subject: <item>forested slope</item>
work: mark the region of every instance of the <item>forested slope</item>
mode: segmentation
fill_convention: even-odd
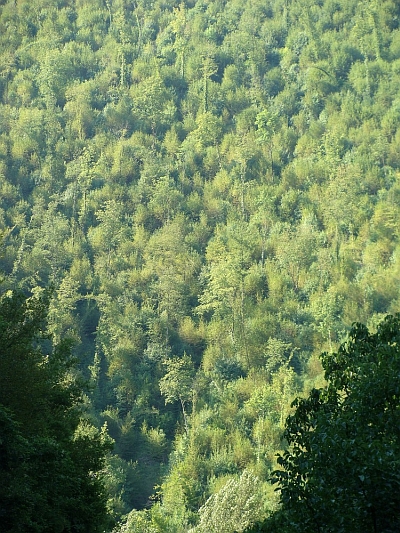
[[[182,4],[168,0],[2,0],[0,8],[0,228],[3,235],[1,266],[6,278],[0,290],[55,287],[50,309],[50,327],[56,342],[67,335],[75,339],[82,374],[92,383],[87,399],[98,426],[106,422],[116,445],[107,467],[111,509],[116,519],[132,511],[126,531],[184,532],[199,523],[198,509],[209,499],[222,518],[233,493],[239,515],[248,504],[253,521],[275,506],[273,491],[266,479],[275,465],[275,452],[283,448],[282,432],[292,399],[323,380],[318,354],[335,350],[355,320],[374,328],[384,315],[400,311],[400,126],[400,8],[395,0],[250,0],[190,0]]]

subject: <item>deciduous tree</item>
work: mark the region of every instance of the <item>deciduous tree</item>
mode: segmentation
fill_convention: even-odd
[[[32,533],[42,533],[52,531],[83,531],[92,533],[104,531],[108,523],[105,492],[101,475],[105,454],[110,448],[110,441],[104,429],[100,432],[83,418],[80,406],[82,399],[81,384],[74,373],[69,343],[65,340],[52,350],[46,330],[46,318],[48,306],[48,292],[27,298],[19,293],[2,295],[0,301],[0,473],[2,480],[0,491],[0,530],[5,533],[23,532]]]
[[[273,477],[280,491],[282,508],[265,526],[262,531],[360,533],[394,532],[400,529],[399,467],[400,459],[400,391],[398,377],[400,370],[400,315],[387,317],[378,327],[376,333],[370,333],[364,325],[356,324],[350,332],[349,340],[341,345],[337,353],[321,355],[328,385],[322,389],[313,389],[307,398],[294,401],[296,412],[287,418],[285,436],[291,447],[278,459],[281,469],[275,471]]]

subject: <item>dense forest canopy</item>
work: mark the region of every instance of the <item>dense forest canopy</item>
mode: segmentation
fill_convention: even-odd
[[[72,338],[81,376],[89,382],[85,399],[93,424],[106,427],[116,444],[105,465],[110,512],[120,532],[244,531],[251,523],[261,522],[280,505],[269,478],[276,467],[276,454],[287,446],[283,431],[293,398],[325,384],[319,353],[335,353],[355,322],[363,322],[372,333],[386,315],[400,311],[400,9],[396,0],[187,0],[0,0],[0,212],[2,293],[19,290],[29,294],[53,286],[48,312],[49,330],[55,344]],[[226,509],[236,501],[236,516]]]

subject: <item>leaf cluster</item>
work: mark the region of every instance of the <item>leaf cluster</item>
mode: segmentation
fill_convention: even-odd
[[[111,449],[111,442],[105,431],[100,432],[84,420],[80,404],[82,400],[82,384],[73,377],[69,343],[65,342],[53,349],[48,336],[46,320],[48,307],[49,293],[45,292],[41,295],[27,298],[21,293],[3,294],[0,300],[1,341],[0,346],[0,466],[2,481],[0,492],[0,518],[1,530],[5,532],[23,531],[32,532],[85,530],[95,532],[103,531],[109,520],[106,508],[106,497],[101,473],[106,453]]]
[[[285,436],[290,446],[278,460],[280,468],[273,473],[274,482],[278,483],[282,508],[278,513],[284,517],[285,531],[372,531],[397,531],[400,523],[398,489],[399,482],[400,438],[399,427],[400,405],[398,375],[400,368],[400,315],[387,317],[379,326],[376,333],[370,333],[366,327],[360,324],[355,325],[351,331],[348,342],[341,345],[337,353],[323,355],[322,359],[328,386],[324,389],[313,389],[307,398],[294,401],[295,413],[287,419]]]

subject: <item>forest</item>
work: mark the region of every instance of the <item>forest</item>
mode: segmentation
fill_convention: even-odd
[[[24,462],[7,495],[0,491],[0,530],[8,532],[218,533],[267,532],[276,533],[394,533],[400,531],[400,385],[395,383],[400,371],[400,135],[400,5],[393,0],[0,0],[0,433],[0,469],[10,481],[12,469]],[[76,487],[90,498],[72,519]],[[60,477],[55,480],[41,471],[46,457]],[[5,518],[9,502],[17,502],[12,517]]]

